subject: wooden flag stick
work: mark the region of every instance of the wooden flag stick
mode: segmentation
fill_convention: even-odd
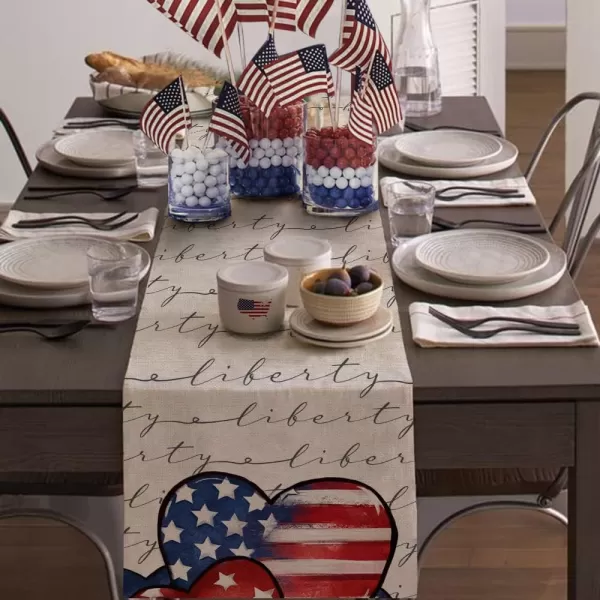
[[[236,85],[235,70],[234,70],[232,58],[227,37],[226,32],[222,10],[221,0],[216,0],[217,14],[219,21],[224,47],[231,83],[234,87]]]
[[[247,63],[246,57],[245,40],[244,33],[242,24],[243,23],[239,22],[237,28],[238,38],[238,42],[240,50],[240,56],[242,63],[242,70],[246,69]]]
[[[185,142],[186,149],[189,148],[189,139],[188,132],[192,125],[191,116],[187,99],[184,86],[183,77],[179,76],[179,81],[180,91],[182,99],[184,99],[184,107],[183,109],[185,122],[184,129],[183,137]]]
[[[340,114],[341,92],[343,80],[343,71],[340,67],[336,67],[337,70],[336,75],[335,117],[333,121],[333,128],[336,129],[339,123]],[[344,27],[346,19],[347,4],[346,0],[343,0],[343,3],[341,13],[341,18],[339,38],[339,48],[343,43],[343,39]]]
[[[269,27],[269,35],[273,35],[274,33],[275,28],[277,19],[277,15],[279,6],[279,0],[274,0],[273,12],[271,21]]]
[[[373,66],[376,55],[376,52],[374,52],[370,60],[367,71],[363,87],[361,90],[361,99],[364,99],[366,94],[367,88],[370,81],[372,68]]]

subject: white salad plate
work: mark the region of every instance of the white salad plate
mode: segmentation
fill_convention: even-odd
[[[490,159],[502,152],[502,144],[498,138],[489,134],[458,130],[439,130],[408,133],[398,136],[395,143],[396,150],[403,156],[408,159],[422,164],[443,167],[459,167],[473,165]]]
[[[133,142],[133,132],[121,130],[103,130],[99,129],[77,133],[57,139],[54,148],[59,154],[71,161],[86,166],[107,168],[126,165],[134,162],[135,158]]]
[[[398,136],[394,136],[380,141],[378,157],[381,164],[391,170],[403,174],[436,179],[466,179],[494,174],[510,167],[516,162],[519,154],[518,148],[508,140],[497,138],[502,147],[501,151],[495,156],[473,165],[458,167],[444,167],[422,164],[411,160],[403,156],[396,148],[396,143],[400,137],[413,134],[402,134]]]
[[[550,242],[538,240],[549,251],[550,259],[544,268],[533,274],[511,282],[501,284],[484,286],[467,284],[455,282],[440,276],[421,267],[416,259],[416,250],[426,236],[416,238],[396,249],[392,257],[392,268],[401,281],[418,290],[445,298],[449,298],[473,301],[495,302],[516,300],[540,293],[554,286],[562,277],[566,270],[566,256],[562,249]],[[437,233],[428,235],[440,235]]]
[[[302,308],[295,310],[290,317],[289,324],[293,332],[305,337],[334,344],[355,342],[369,340],[389,330],[392,325],[392,316],[390,311],[381,306],[374,315],[366,320],[349,326],[339,327],[327,325],[314,320],[306,310]]]
[[[480,285],[490,285],[510,282],[533,274],[544,268],[550,260],[550,254],[545,246],[533,238],[522,234],[490,229],[464,229],[433,234],[425,237],[415,250],[415,258],[420,266],[447,279],[461,283]]]
[[[36,152],[36,160],[47,170],[57,174],[69,177],[92,179],[115,179],[134,176],[136,175],[135,162],[129,162],[123,165],[108,168],[102,167],[83,166],[75,163],[58,153],[55,149],[55,145],[58,140],[52,140],[42,145]]]
[[[89,248],[104,239],[96,236],[74,235],[52,236],[20,240],[0,246],[0,278],[13,283],[23,286],[48,290],[62,290],[84,286],[88,281],[87,252]]]
[[[63,308],[89,304],[91,300],[89,284],[77,287],[60,290],[50,290],[24,286],[0,279],[0,304],[21,308],[48,309]],[[142,248],[142,269],[140,275],[140,281],[147,275],[151,265],[151,258],[148,252]]]

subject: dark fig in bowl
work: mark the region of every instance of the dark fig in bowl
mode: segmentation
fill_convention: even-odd
[[[351,279],[352,287],[355,288],[362,283],[369,282],[371,275],[371,270],[365,266],[361,265],[350,268],[348,272]]]
[[[357,286],[355,288],[357,295],[360,295],[365,294],[371,292],[375,288],[374,284],[368,281],[367,282],[363,282],[361,283]]]
[[[329,274],[329,280],[336,279],[341,281],[346,284],[347,287],[352,287],[352,280],[347,270],[341,268],[336,270]]]
[[[325,295],[336,296],[347,296],[351,294],[352,290],[344,281],[335,277],[331,277],[325,285],[324,291]]]

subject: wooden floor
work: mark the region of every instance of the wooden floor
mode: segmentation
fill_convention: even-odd
[[[423,558],[418,600],[564,600],[566,596],[566,529],[560,523],[536,512],[505,510],[467,516],[443,532],[432,544]],[[106,586],[92,583],[104,575],[100,557],[77,535],[56,527],[21,523],[18,528],[4,526],[0,539],[0,554],[4,565],[0,587],[7,597],[31,600],[39,598],[68,600],[72,599],[107,600]],[[564,100],[564,73],[547,72],[543,73],[515,72],[508,74],[507,115],[507,135],[522,150],[521,163],[526,164],[546,124]],[[544,216],[550,219],[564,192],[564,132],[560,131],[550,147],[533,183],[533,188]],[[585,300],[589,303],[596,322],[600,323],[600,251],[595,250],[588,260],[578,283]],[[61,571],[57,557],[64,558],[66,548],[75,546],[75,557],[66,571]]]

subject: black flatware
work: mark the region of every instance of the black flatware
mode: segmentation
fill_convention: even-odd
[[[90,320],[78,320],[50,327],[26,325],[17,324],[4,327],[0,327],[0,334],[22,332],[32,333],[50,341],[56,341],[68,338],[78,333],[90,324]]]
[[[113,220],[100,222],[75,216],[63,218],[62,217],[44,220],[24,220],[16,222],[11,226],[15,229],[43,229],[50,228],[73,225],[77,225],[86,226],[96,230],[105,232],[114,231],[134,221],[138,218],[139,214],[135,214],[119,221]]]
[[[25,200],[43,200],[76,195],[88,195],[95,196],[107,201],[118,200],[126,196],[136,189],[135,187],[130,187],[114,190],[108,190],[86,189],[82,188],[76,189],[71,188],[62,190],[56,190],[52,192],[36,194],[31,194],[29,189],[22,198]]]
[[[438,189],[435,193],[436,199],[447,201],[451,201],[470,196],[480,196],[506,198],[524,198],[525,196],[518,188],[488,188],[472,186],[449,186],[449,187]]]
[[[526,325],[541,327],[551,329],[561,329],[572,330],[580,332],[580,326],[576,323],[567,323],[555,321],[541,320],[525,318],[497,316],[477,319],[461,319],[450,316],[430,306],[428,311],[431,315],[448,324],[452,324],[469,329],[477,328],[484,324],[491,322],[502,322]]]
[[[460,229],[468,225],[491,225],[495,229],[500,229],[513,232],[533,234],[539,234],[546,233],[546,228],[535,224],[517,223],[499,220],[487,219],[467,219],[459,221],[451,221],[435,215],[432,220],[432,225],[444,230],[449,230]]]
[[[99,119],[94,121],[74,122],[67,122],[60,128],[66,130],[90,129],[106,127],[112,127],[117,126],[135,130],[139,128],[139,123],[130,123],[117,120],[107,119]]]
[[[66,214],[58,216],[48,217],[44,217],[33,219],[26,219],[18,222],[21,223],[36,224],[57,222],[65,220],[80,220],[96,224],[106,224],[117,220],[125,216],[128,212],[124,211],[110,216],[101,218],[87,217],[80,215],[74,215]]]

